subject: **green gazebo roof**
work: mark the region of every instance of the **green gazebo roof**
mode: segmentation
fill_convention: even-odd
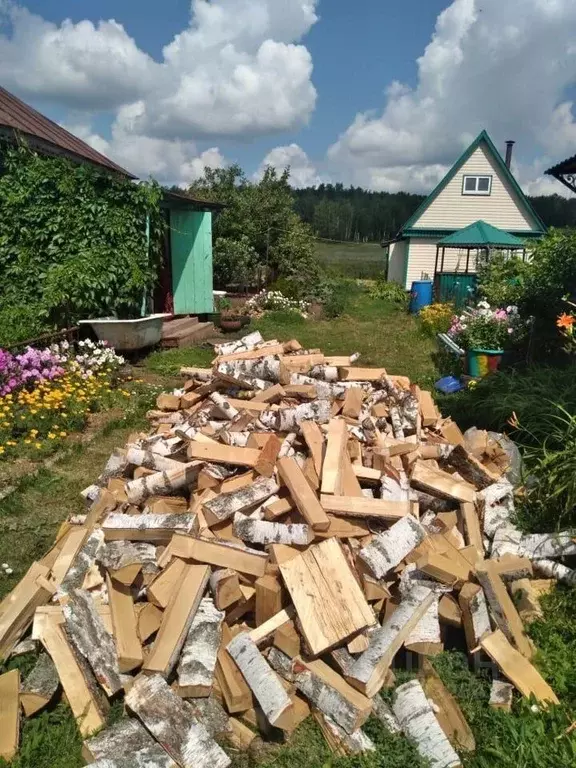
[[[488,248],[493,247],[500,248],[519,249],[525,247],[524,242],[519,238],[505,231],[495,227],[481,220],[472,224],[445,237],[439,241],[437,245],[445,247]]]

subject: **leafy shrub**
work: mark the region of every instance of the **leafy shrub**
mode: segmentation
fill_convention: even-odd
[[[47,313],[45,308],[41,303],[23,301],[17,305],[11,305],[3,306],[0,310],[0,346],[8,346],[33,339],[54,329],[47,321]]]
[[[408,308],[409,298],[409,294],[400,284],[386,281],[381,275],[376,281],[370,292],[371,298],[385,300],[399,305],[404,308]]]
[[[335,318],[340,316],[344,313],[346,306],[346,297],[342,292],[334,291],[324,304],[324,314],[329,318]]]
[[[257,255],[248,238],[244,234],[236,238],[218,237],[214,243],[213,252],[213,264],[214,284],[218,287],[225,288],[229,285],[247,286],[254,284],[256,277]]]
[[[448,332],[457,344],[464,349],[489,349],[493,350],[509,348],[524,338],[528,331],[529,323],[521,318],[515,305],[499,309],[492,309],[487,302],[482,301],[474,308],[466,311],[458,317],[454,317]]]
[[[425,331],[434,336],[439,333],[446,333],[449,329],[451,325],[455,310],[454,305],[450,303],[434,303],[423,308],[419,314],[419,318]]]
[[[525,288],[525,278],[531,266],[517,256],[507,257],[503,252],[493,252],[488,260],[483,261],[479,266],[477,274],[478,279],[477,288],[478,295],[491,305],[497,307],[504,307],[510,305],[516,305],[523,295]]]

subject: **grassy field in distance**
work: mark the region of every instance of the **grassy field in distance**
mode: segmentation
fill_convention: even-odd
[[[319,261],[327,267],[331,267],[347,277],[361,278],[366,279],[375,278],[384,271],[385,263],[385,252],[378,243],[336,243],[324,241],[316,241],[316,251]]]

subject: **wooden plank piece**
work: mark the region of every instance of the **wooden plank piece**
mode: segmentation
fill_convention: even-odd
[[[346,449],[346,445],[348,436],[347,425],[345,421],[341,419],[331,419],[328,425],[326,450],[322,467],[321,484],[321,490],[322,494],[340,494],[342,481],[341,476],[342,460],[342,456]]]
[[[15,755],[18,749],[19,737],[19,717],[20,713],[19,698],[20,676],[17,668],[0,675],[0,757],[9,762]]]
[[[347,516],[357,518],[375,518],[394,522],[410,514],[412,510],[410,501],[393,501],[365,497],[339,496],[326,495],[322,493],[320,500],[321,505],[326,511],[338,516]]]
[[[303,473],[293,457],[284,457],[278,460],[278,469],[281,477],[288,489],[300,513],[311,527],[315,530],[325,530],[330,526],[330,521]]]
[[[171,544],[171,550],[173,556],[221,567],[228,568],[247,574],[259,577],[264,575],[268,558],[266,553],[256,550],[238,546],[220,541],[209,540],[176,534],[173,538]]]
[[[141,644],[138,634],[136,616],[131,592],[129,587],[124,586],[112,580],[108,573],[106,580],[119,668],[121,673],[127,673],[139,668],[143,662],[143,656]]]

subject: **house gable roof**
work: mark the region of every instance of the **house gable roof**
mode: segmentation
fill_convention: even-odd
[[[521,204],[536,224],[538,230],[542,233],[546,232],[546,227],[528,200],[487,133],[484,129],[467,149],[466,149],[439,183],[408,220],[401,229],[402,234],[414,226],[431,204],[440,194],[481,144],[484,144],[502,175],[517,195]]]
[[[19,133],[29,140],[31,145],[40,152],[47,154],[62,154],[77,160],[100,166],[125,177],[135,179],[135,176],[115,163],[74,135],[36,110],[29,106],[0,86],[0,133],[13,138],[14,133]]]

